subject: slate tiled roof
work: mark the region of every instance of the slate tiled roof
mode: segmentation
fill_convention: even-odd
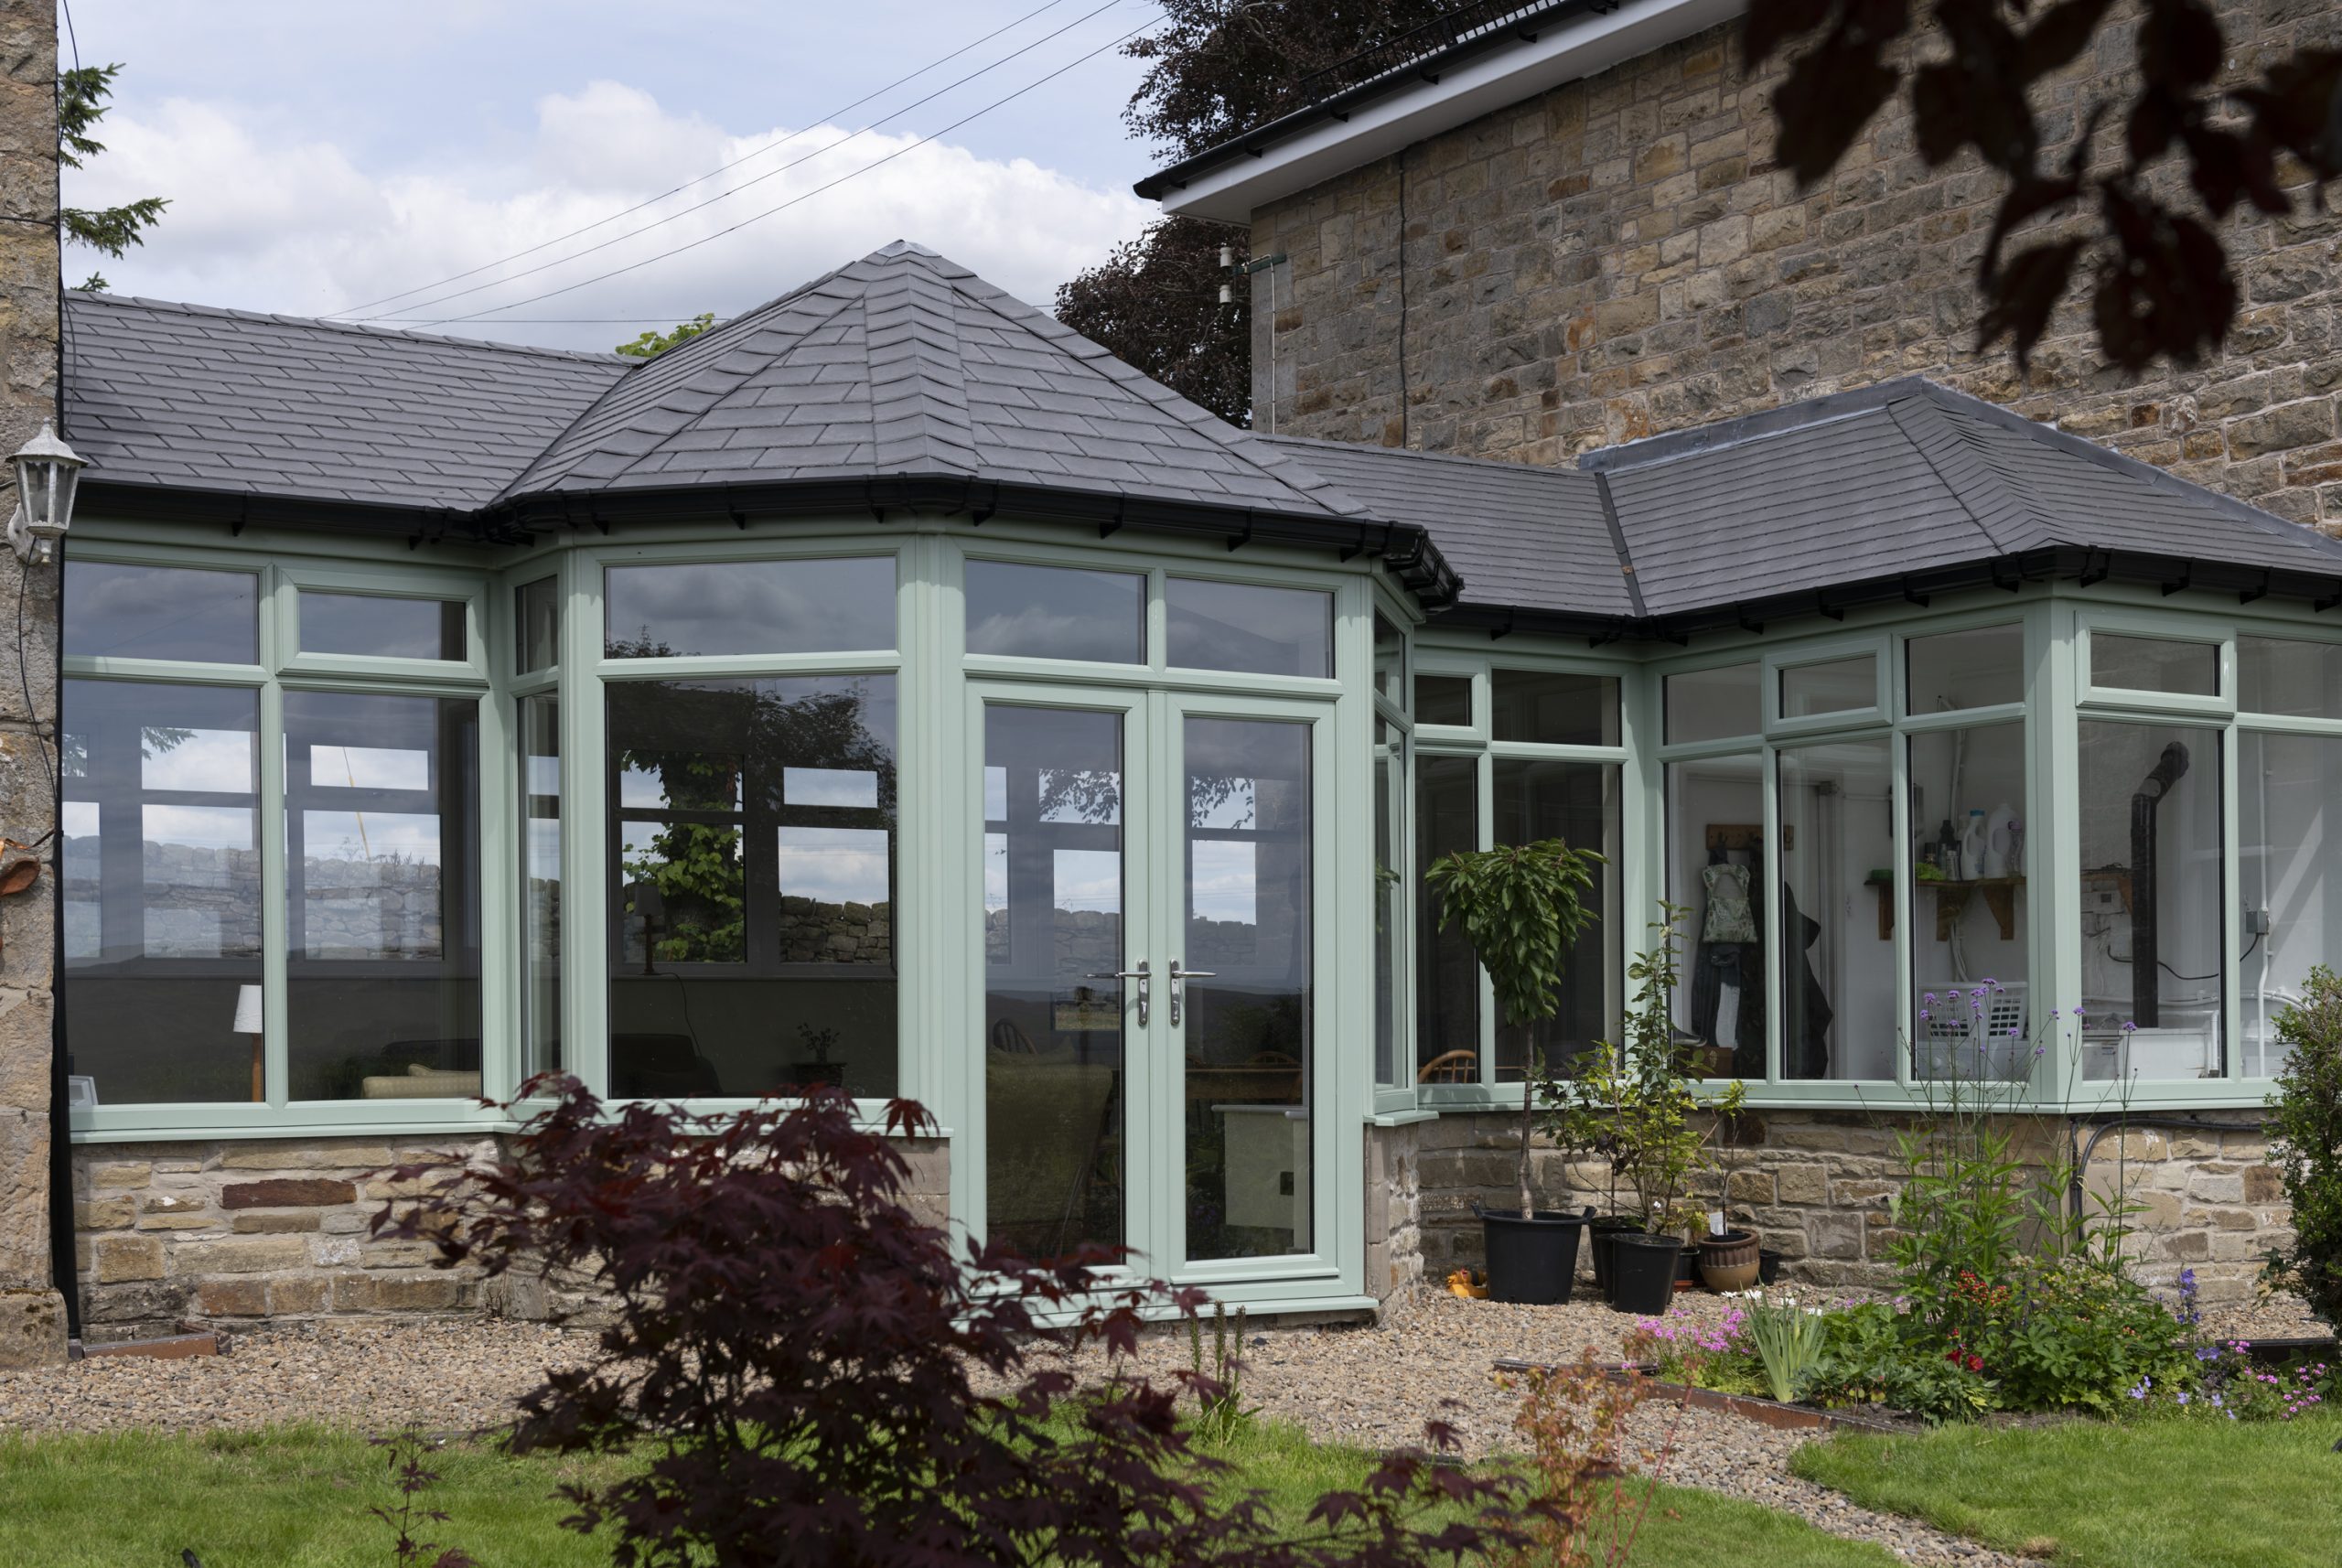
[[[327,502],[366,509],[358,522],[429,513],[484,529],[576,505],[664,517],[749,506],[829,511],[846,505],[965,506],[972,516],[1001,503],[1047,515],[1216,532],[1381,549],[1430,604],[1450,597],[1460,572],[1462,611],[1638,636],[1803,609],[2000,574],[2094,575],[2342,598],[2342,542],[1916,377],[1586,454],[1575,468],[1546,468],[1252,434],[1229,425],[935,252],[899,242],[646,362],[101,295],[68,295],[68,436],[88,458],[93,492],[139,499],[162,516],[196,505],[277,505],[276,520],[306,526]]]
[[[663,354],[618,383],[507,489],[506,499],[533,495],[903,475],[937,475],[1338,521],[1364,516],[1364,510],[1299,463],[1156,383],[1087,339],[932,252],[901,241]]]
[[[1294,437],[1270,437],[1271,444],[1289,451],[1380,515],[1420,524],[1431,532],[1443,555],[1464,580],[1466,600],[1572,615],[1625,618],[1640,614],[1603,506],[1602,482],[1592,473]]]
[[[316,499],[468,510],[491,499],[627,370],[627,359],[510,346],[113,295],[67,293],[67,422],[72,446],[91,463],[91,478],[105,484],[291,496]]]

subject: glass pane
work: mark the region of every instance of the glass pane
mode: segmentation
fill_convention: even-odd
[[[1907,710],[1912,715],[2023,702],[2025,694],[2024,633],[2020,625],[2007,625],[1910,639],[1907,644]]]
[[[1498,844],[1522,844],[1551,837],[1605,856],[1589,899],[1595,918],[1566,956],[1557,993],[1558,1012],[1531,1029],[1499,1023],[1496,1039],[1497,1081],[1520,1082],[1531,1044],[1552,1071],[1560,1071],[1594,1040],[1609,1036],[1621,1008],[1617,987],[1624,967],[1619,942],[1620,769],[1613,764],[1498,758],[1491,760],[1494,839]]]
[[[520,585],[515,591],[516,668],[522,674],[552,668],[559,662],[559,628],[560,604],[556,579],[550,576]]]
[[[62,632],[65,654],[246,664],[258,662],[258,578],[252,573],[161,567],[70,560],[63,566]]]
[[[1915,840],[1911,853],[1913,1073],[1918,1079],[1966,1081],[2022,1079],[2030,1076],[2036,1042],[2029,983],[2029,919],[2025,862],[2024,725],[2010,723],[1914,736],[1909,742],[1909,817]],[[1883,927],[1891,935],[1896,889],[1883,879],[1872,885]]]
[[[2196,695],[2218,695],[2218,647],[2216,643],[2169,640],[2092,631],[2090,637],[2090,683],[2101,687]]]
[[[608,568],[606,580],[606,654],[615,659],[700,655],[774,654],[891,649],[895,643],[895,566],[891,555],[857,558],[741,562]]]
[[[1867,655],[1792,667],[1781,671],[1781,714],[1785,719],[1872,708],[1877,703],[1875,656]]]
[[[1441,929],[1439,903],[1422,876],[1431,864],[1445,854],[1477,850],[1477,759],[1468,757],[1419,756],[1416,767],[1416,861],[1413,886],[1416,907],[1416,952],[1417,1082],[1422,1083],[1469,1083],[1480,1081],[1480,969],[1471,949],[1453,922]]]
[[[236,1029],[246,988],[251,993],[246,1023],[258,1019],[262,951],[262,892],[257,822],[259,696],[252,690],[72,680],[63,683],[61,857],[68,1071],[91,1078],[101,1104],[246,1101],[261,1100],[259,1035]]]
[[[1184,789],[1187,804],[1183,875],[1184,952],[1175,957],[1205,977],[1187,983],[1183,1009],[1187,1256],[1193,1260],[1287,1254],[1312,1251],[1310,1076],[1313,1004],[1310,728],[1306,724],[1189,717],[1184,722]]]
[[[1400,864],[1403,836],[1402,809],[1407,783],[1408,737],[1402,729],[1378,722],[1374,773],[1375,980],[1375,1082],[1380,1086],[1400,1083],[1397,1041],[1401,1028],[1405,906],[1400,891],[1404,875]]]
[[[1406,664],[1407,639],[1404,630],[1378,610],[1373,617],[1375,680],[1375,692],[1388,702],[1403,707],[1407,698]]]
[[[298,1101],[470,1098],[482,1093],[478,854],[478,704],[469,700],[295,692],[285,694],[290,1099]]]
[[[298,639],[301,652],[357,655],[458,661],[467,658],[466,607],[462,601],[322,592],[297,590]]]
[[[2238,637],[2239,704],[2246,712],[2342,720],[2342,643],[2326,643],[2244,636]]]
[[[625,682],[607,685],[608,824],[612,858],[609,1007],[611,1092],[617,1097],[761,1096],[786,1086],[836,1085],[859,1097],[886,1097],[896,1090],[897,1017],[892,886],[897,792],[894,677],[821,677],[767,680]]]
[[[1619,688],[1616,677],[1496,669],[1491,673],[1491,733],[1494,740],[1561,744],[1616,746],[1619,740]]]
[[[1892,1080],[1896,1076],[1896,1005],[1890,925],[1878,918],[1880,899],[1891,900],[1896,851],[1892,814],[1890,741],[1883,737],[1781,750],[1778,754],[1781,882],[1778,918],[1787,940],[1778,944],[1782,970],[1784,1079]]]
[[[1420,674],[1414,679],[1414,718],[1418,725],[1468,726],[1472,724],[1471,699],[1472,681],[1466,676]]]
[[[519,705],[521,745],[523,1046],[521,1077],[563,1069],[561,966],[562,950],[562,883],[561,765],[558,700],[549,695],[522,698]]]
[[[1317,677],[1332,676],[1332,596],[1322,592],[1174,577],[1167,580],[1168,662],[1176,667]]]
[[[2284,1066],[2286,1051],[2274,1026],[2287,1005],[2299,1001],[2310,969],[2342,953],[2342,861],[2334,849],[2342,832],[2342,738],[2243,732],[2240,736],[2240,899],[2243,910],[2241,1075],[2250,1078],[2272,1077]]]
[[[972,654],[1050,658],[1114,663],[1144,663],[1147,579],[1142,575],[1028,565],[970,559],[965,576],[967,651]]]
[[[1761,730],[1760,693],[1761,666],[1753,662],[1673,674],[1665,678],[1665,735],[1669,744],[1717,740],[1754,735]]]
[[[2219,732],[2168,725],[2089,721],[2079,724],[2080,883],[2079,900],[2082,955],[2083,1069],[2088,1079],[2179,1079],[2220,1075],[2223,1060],[2221,766]]]
[[[983,1058],[986,1099],[986,1234],[1037,1259],[1062,1256],[1088,1243],[1114,1247],[1124,1241],[1124,1027],[1134,994],[1115,973],[1128,968],[1123,922],[1123,716],[1111,713],[989,705],[985,720],[987,876],[984,902],[987,957]]]
[[[1706,1047],[1699,1065],[1707,1076],[1763,1080],[1767,1069],[1766,935],[1772,902],[1766,874],[1762,758],[1752,754],[1672,764],[1667,768],[1668,880],[1671,900],[1690,911],[1679,931],[1681,975],[1676,1002],[1678,1024]]]

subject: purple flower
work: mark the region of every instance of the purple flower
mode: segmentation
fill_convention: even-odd
[[[2136,1032],[2137,1026],[2134,1022],[2126,1020],[2122,1026],[2122,1033],[2128,1035]]]

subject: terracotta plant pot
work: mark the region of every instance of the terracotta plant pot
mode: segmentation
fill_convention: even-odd
[[[1711,1291],[1721,1292],[1747,1290],[1759,1282],[1760,1263],[1757,1238],[1754,1232],[1731,1231],[1723,1236],[1703,1238],[1699,1244],[1699,1266],[1702,1278]]]

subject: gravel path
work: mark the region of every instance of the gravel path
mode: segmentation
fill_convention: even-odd
[[[0,1374],[0,1434],[253,1427],[298,1420],[378,1433],[413,1423],[433,1431],[467,1430],[507,1420],[514,1398],[537,1383],[548,1367],[584,1359],[592,1350],[590,1336],[538,1326],[469,1318],[445,1322],[332,1322],[237,1335],[227,1357],[167,1361],[104,1358],[48,1370]],[[1491,1364],[1499,1358],[1573,1362],[1586,1347],[1615,1359],[1635,1319],[1594,1303],[1535,1308],[1473,1301],[1426,1290],[1375,1327],[1287,1328],[1251,1334],[1243,1393],[1270,1418],[1297,1423],[1321,1440],[1379,1448],[1419,1442],[1425,1419],[1449,1420],[1470,1455],[1512,1444],[1513,1400],[1496,1388]],[[1808,1438],[1719,1413],[1652,1403],[1633,1418],[1641,1445],[1672,1447],[1667,1479],[1721,1491],[1800,1516],[1840,1536],[1874,1541],[1914,1564],[2015,1568],[2020,1561],[1903,1519],[1872,1512],[1788,1473],[1789,1456]],[[2312,1333],[2315,1323],[2283,1300],[2211,1319],[2220,1332]],[[1140,1349],[1142,1368],[1161,1372],[1188,1364],[1186,1335],[1150,1334]],[[1701,1293],[1685,1293],[1678,1305],[1698,1318],[1720,1316],[1729,1304]]]

